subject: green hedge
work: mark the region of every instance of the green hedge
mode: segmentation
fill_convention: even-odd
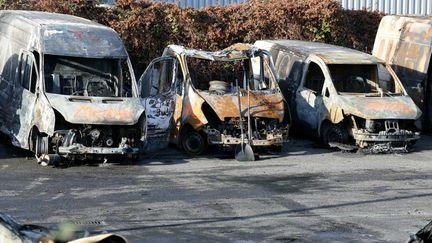
[[[18,9],[37,10],[70,14],[90,19],[112,27],[121,35],[129,52],[136,72],[140,74],[149,62],[154,58],[160,56],[165,46],[169,44],[180,44],[195,48],[210,50],[222,49],[236,42],[253,42],[260,39],[272,39],[279,38],[320,41],[349,47],[364,51],[371,51],[379,22],[382,17],[381,13],[362,11],[348,11],[343,9],[339,3],[333,0],[251,0],[247,3],[230,5],[225,7],[215,6],[199,9],[182,9],[173,4],[131,0],[117,0],[117,7],[111,8],[98,7],[98,1],[80,0],[0,0],[1,9]]]

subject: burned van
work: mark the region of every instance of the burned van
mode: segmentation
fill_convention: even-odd
[[[163,93],[149,93],[144,97],[139,90],[140,85],[136,82],[130,61],[124,45],[116,32],[112,29],[82,18],[60,14],[26,11],[0,11],[0,45],[2,49],[0,53],[0,118],[2,131],[10,136],[14,145],[34,152],[40,161],[45,161],[62,156],[72,158],[105,157],[111,155],[125,155],[135,158],[142,150],[167,146],[169,130],[167,125],[172,117],[174,105],[174,94],[169,92]]]
[[[415,121],[421,116],[421,112],[408,95],[392,68],[373,56],[355,50],[321,43],[285,40],[264,40],[254,43],[259,47],[270,51],[273,57],[276,69],[280,77],[279,84],[292,108],[293,118],[293,124],[322,138],[325,143],[344,149],[353,150],[359,148],[375,152],[406,151],[420,137],[415,126]]]
[[[170,142],[177,144],[189,154],[196,155],[203,153],[209,145],[216,145],[227,148],[246,143],[252,147],[270,147],[281,148],[288,133],[289,118],[284,101],[278,85],[271,58],[268,52],[245,44],[237,44],[220,51],[212,52],[185,48],[181,46],[171,45],[166,48],[162,57],[155,63],[177,61],[178,65],[176,93],[176,102],[174,116],[174,125]],[[257,75],[254,75],[253,66],[260,68]],[[149,68],[153,68],[153,63]]]
[[[432,64],[431,60],[432,54],[432,17],[428,16],[384,16],[381,21],[376,37],[372,54],[377,57],[383,60],[393,68],[409,94],[417,105],[423,111],[422,128],[423,131],[432,131]]]

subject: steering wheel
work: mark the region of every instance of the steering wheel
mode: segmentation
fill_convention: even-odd
[[[362,84],[363,88],[363,92],[366,93],[367,93],[367,91],[366,86],[367,82],[364,77],[356,76],[350,76],[349,79],[349,81],[353,83],[357,83]]]

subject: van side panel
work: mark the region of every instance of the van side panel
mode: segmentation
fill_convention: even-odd
[[[15,86],[20,84],[16,81],[19,62],[19,57],[21,49],[26,49],[27,44],[22,40],[29,38],[29,34],[24,31],[26,26],[25,25],[19,28],[8,24],[2,21],[0,24],[0,44],[1,48],[0,57],[0,116],[1,122],[4,127],[3,129],[10,134],[13,121],[13,114],[15,114],[17,108],[16,103],[17,97],[22,94],[14,94],[18,91]]]
[[[21,54],[23,50],[34,51],[37,49],[39,41],[37,33],[39,32],[38,26],[22,19],[6,14],[0,14],[0,44],[1,48],[0,57],[0,116],[1,130],[10,136],[14,145],[28,149],[28,138],[33,121],[33,111],[35,104],[34,99],[29,97],[34,95],[29,91],[24,89],[18,79],[21,65]]]

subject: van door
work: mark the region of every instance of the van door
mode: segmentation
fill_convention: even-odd
[[[146,125],[145,150],[150,151],[160,149],[167,146],[172,124],[172,119],[175,106],[175,82],[177,74],[178,63],[176,59],[171,57],[161,57],[152,61],[139,80],[139,87],[141,96],[145,105]]]
[[[322,115],[325,108],[323,101],[322,91],[324,86],[325,78],[324,71],[317,62],[311,61],[307,61],[304,69],[302,81],[296,93],[296,111],[299,121],[308,128],[312,130],[311,132],[317,134],[319,126],[319,124],[322,120]]]
[[[22,147],[27,147],[28,135],[32,125],[35,105],[37,96],[36,95],[36,86],[39,75],[36,60],[32,52],[24,51],[20,55],[18,68],[15,82],[15,90],[14,94],[15,98],[13,100],[12,105],[14,112],[11,127],[10,125],[11,131],[14,137],[13,142],[16,145]]]

